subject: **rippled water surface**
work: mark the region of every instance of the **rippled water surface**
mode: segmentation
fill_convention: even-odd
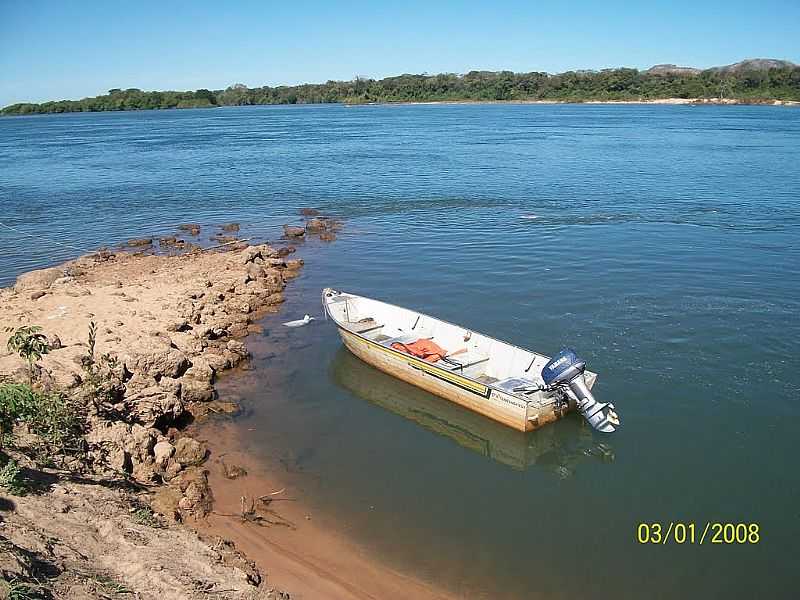
[[[345,219],[346,229],[334,245],[306,244],[307,269],[290,291],[290,311],[319,313],[319,288],[330,285],[406,305],[545,353],[573,344],[600,376],[595,393],[616,403],[625,426],[611,438],[594,435],[575,416],[528,436],[514,433],[372,370],[344,352],[330,323],[291,331],[268,319],[263,336],[287,342],[292,352],[271,358],[254,339],[257,369],[235,385],[248,411],[240,420],[243,441],[250,451],[286,470],[324,517],[396,566],[473,598],[794,597],[794,546],[800,532],[799,485],[796,452],[800,394],[797,376],[800,332],[800,111],[773,107],[443,105],[378,107],[276,107],[3,118],[0,129],[0,283],[9,284],[18,273],[131,237],[169,232],[179,222],[242,222],[242,235],[274,237],[277,224],[297,220],[297,207],[314,206]],[[635,541],[638,522],[709,521],[760,523],[762,540],[756,546],[690,545],[641,546]]]

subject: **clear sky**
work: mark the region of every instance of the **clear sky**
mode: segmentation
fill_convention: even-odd
[[[715,0],[571,1],[465,1],[407,0],[403,2],[369,1],[219,1],[195,0],[188,2],[135,0],[130,2],[84,0],[76,1],[0,0],[0,107],[14,102],[80,98],[103,93],[112,87],[152,89],[220,89],[237,82],[252,86],[314,82],[358,76],[379,77],[404,73],[466,72],[473,69],[560,72],[572,69],[626,66],[642,68],[665,62],[701,67],[732,63],[750,57],[781,58],[800,63],[800,0],[721,1]]]

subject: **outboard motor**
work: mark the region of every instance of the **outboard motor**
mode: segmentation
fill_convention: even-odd
[[[580,359],[574,350],[567,348],[558,353],[543,367],[541,375],[546,386],[551,389],[562,388],[564,392],[575,400],[579,411],[594,429],[607,433],[614,432],[620,421],[613,404],[597,402],[589,389],[584,376],[586,364],[584,360]]]

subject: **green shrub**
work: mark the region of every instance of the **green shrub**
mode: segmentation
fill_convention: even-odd
[[[27,424],[29,431],[39,437],[42,449],[49,454],[57,453],[62,454],[79,449],[82,425],[82,418],[72,403],[59,393],[46,393],[36,391],[28,384],[0,383],[0,443],[6,442],[10,438],[14,424],[19,422]]]
[[[4,459],[5,463],[0,469],[0,488],[4,489],[10,494],[18,496],[22,496],[28,494],[29,488],[25,480],[20,467],[16,461],[12,459],[4,457],[0,457],[0,465]]]
[[[51,348],[47,337],[41,332],[42,328],[38,326],[25,326],[15,329],[6,327],[6,331],[14,332],[7,342],[7,347],[10,352],[15,352],[28,363],[29,382],[33,383],[36,363],[43,357],[41,356],[48,354]]]

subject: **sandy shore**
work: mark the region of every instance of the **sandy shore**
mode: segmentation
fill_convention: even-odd
[[[187,424],[217,413],[236,412],[237,406],[216,397],[215,380],[224,372],[247,364],[248,352],[242,339],[258,330],[260,316],[280,309],[284,287],[301,272],[303,261],[292,258],[292,246],[249,245],[238,241],[207,252],[168,237],[158,254],[151,240],[132,240],[135,252],[98,252],[58,266],[21,275],[13,287],[0,289],[0,329],[40,325],[54,348],[37,363],[37,388],[58,391],[83,404],[86,414],[85,453],[56,469],[20,454],[15,455],[38,492],[19,498],[0,491],[0,543],[7,552],[0,561],[0,576],[7,580],[40,581],[55,597],[90,598],[130,593],[140,598],[402,598],[439,599],[448,597],[421,581],[392,570],[348,540],[315,525],[300,502],[283,502],[287,490],[259,502],[258,497],[276,490],[280,480],[238,450],[223,422],[209,440],[196,440]],[[95,327],[94,361],[103,374],[103,402],[87,396],[89,329]],[[1,345],[0,376],[24,382],[28,375],[24,361]],[[233,462],[247,473],[234,479],[226,472]],[[326,235],[318,220],[308,233]],[[285,233],[298,239],[304,232],[289,228]]]
[[[269,573],[271,584],[292,591],[292,598],[315,599],[372,600],[379,599],[452,600],[452,595],[411,575],[392,569],[353,541],[319,523],[317,517],[304,501],[303,495],[292,479],[265,466],[241,448],[236,425],[230,423],[201,428],[199,435],[208,443],[211,453],[206,465],[215,499],[214,509],[205,520],[193,523],[198,532],[214,536],[223,536],[230,540],[264,572]],[[256,520],[240,519],[243,498],[247,509],[253,506]],[[246,474],[229,479],[232,468],[243,469]]]

